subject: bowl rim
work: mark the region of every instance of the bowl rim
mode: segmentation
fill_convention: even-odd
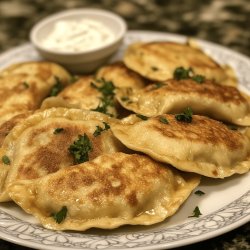
[[[76,9],[71,9],[58,12],[47,16],[36,23],[31,29],[29,36],[31,43],[39,50],[56,55],[72,56],[75,55],[84,55],[89,53],[96,52],[100,51],[109,47],[123,39],[127,30],[127,25],[125,21],[122,17],[115,13],[107,10],[95,8],[78,8]],[[98,15],[110,18],[114,20],[121,27],[119,31],[115,36],[114,40],[107,43],[96,48],[91,49],[83,51],[74,52],[64,51],[56,51],[52,49],[44,47],[37,39],[37,35],[40,29],[44,27],[57,21],[62,20],[67,17],[81,14],[85,14],[83,13]]]

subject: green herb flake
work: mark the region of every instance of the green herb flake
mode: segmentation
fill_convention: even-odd
[[[159,119],[160,122],[165,124],[169,124],[168,120],[167,119],[167,118],[161,116]]]
[[[231,125],[227,124],[227,127],[231,130],[237,131],[238,129],[238,127],[236,125],[230,124]]]
[[[53,133],[53,134],[57,134],[61,133],[64,129],[62,128],[56,128]]]
[[[197,196],[201,196],[205,194],[203,191],[199,190],[198,190],[193,194],[199,195]]]
[[[180,67],[176,68],[173,75],[174,79],[178,80],[187,79],[192,79],[192,80],[197,82],[197,83],[201,84],[205,82],[205,77],[202,75],[194,75],[194,73],[192,69],[193,68],[186,69],[183,67]]]
[[[102,84],[101,86],[97,86],[95,83],[91,82],[91,87],[95,88],[96,89],[100,92],[105,96],[114,96],[115,94],[114,92],[115,88],[114,83],[113,85],[112,81],[106,81],[105,79],[101,78],[96,80],[97,82]]]
[[[103,121],[104,127],[104,128],[99,127],[101,126],[96,126],[96,129],[93,134],[96,138],[98,136],[104,131],[110,129],[110,127],[108,123],[104,122]]]
[[[23,83],[24,88],[27,89],[29,88],[29,84],[25,81]]]
[[[101,86],[97,86],[96,84],[92,82],[91,84],[91,88],[92,87],[98,90],[98,91],[102,93],[102,97],[100,98],[100,102],[96,108],[90,110],[99,112],[112,116],[109,112],[108,114],[108,109],[110,106],[114,106],[114,98],[115,92],[114,94],[115,87],[111,81],[104,81],[106,80],[102,78],[95,81],[102,84]]]
[[[153,84],[152,90],[158,89],[166,85],[165,83],[161,82],[157,82]]]
[[[70,153],[74,156],[75,163],[77,164],[85,162],[89,160],[89,158],[88,153],[93,150],[92,145],[92,144],[90,140],[86,134],[84,132],[84,135],[78,135],[78,139],[73,142],[74,143],[70,145],[68,149]]]
[[[191,108],[189,107],[187,108],[183,111],[184,112],[176,115],[175,114],[175,119],[178,121],[183,122],[190,123],[192,122],[192,118],[193,112]]]
[[[137,117],[143,120],[148,120],[148,117],[140,114],[136,114]]]
[[[5,156],[2,156],[2,162],[6,165],[10,165],[11,162],[8,156],[7,155],[3,155]]]
[[[191,68],[187,69],[186,69],[183,67],[179,67],[177,68],[176,68],[173,75],[174,77],[174,79],[179,80],[185,79],[189,79],[191,74],[193,73],[193,70]]]
[[[114,102],[113,98],[105,97],[101,97],[100,100],[100,102],[96,108],[90,110],[106,114],[110,116],[114,116],[108,112],[108,108],[114,106]]]
[[[191,79],[197,82],[198,83],[202,84],[203,82],[204,84],[205,78],[205,77],[201,75],[196,75],[191,78]]]
[[[197,205],[193,211],[193,214],[190,216],[187,217],[191,218],[192,217],[199,218],[200,214],[201,215],[203,214],[201,213],[199,208]]]
[[[72,75],[70,81],[71,85],[72,84],[79,80],[81,78],[77,75]]]
[[[160,69],[158,67],[152,66],[151,69],[153,71],[158,71]]]
[[[124,96],[120,98],[122,99],[121,100],[125,102],[130,100],[129,97],[125,96]]]
[[[52,216],[56,222],[57,223],[59,224],[64,221],[67,215],[67,213],[68,211],[66,206],[63,206],[61,210],[59,212],[55,213],[52,214]]]
[[[60,77],[59,79],[56,75],[54,78],[55,78],[55,82],[56,82],[53,86],[50,92],[49,96],[56,96],[60,93],[58,92],[61,92],[63,88],[63,84],[61,82]]]

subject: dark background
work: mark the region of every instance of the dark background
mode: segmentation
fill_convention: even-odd
[[[129,29],[146,30],[150,30],[182,34],[199,38],[217,43],[244,54],[250,57],[250,0],[154,0],[128,0],[124,1],[108,0],[97,1],[85,0],[0,0],[0,53],[7,50],[22,44],[28,42],[30,29],[37,21],[50,14],[70,8],[87,7],[101,8],[113,11],[122,16],[127,22]],[[209,240],[176,249],[181,250],[201,249],[218,250],[250,250],[250,223],[223,235]],[[0,240],[0,250],[28,250],[28,248],[19,246]]]

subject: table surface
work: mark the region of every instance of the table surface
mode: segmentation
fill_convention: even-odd
[[[42,18],[50,14],[63,10],[72,8],[87,7],[101,8],[113,11],[122,16],[127,22],[129,30],[151,30],[181,34],[195,37],[217,43],[246,55],[250,56],[250,0],[191,0],[187,1],[175,0],[128,0],[124,1],[108,0],[95,1],[87,0],[69,0],[65,1],[59,0],[0,0],[0,53],[9,49],[28,42],[29,32],[32,26]],[[245,250],[250,249],[250,222],[245,225],[218,237],[191,245],[177,248],[177,250],[204,249],[215,250]],[[29,248],[24,247],[0,240],[0,250],[28,250]]]

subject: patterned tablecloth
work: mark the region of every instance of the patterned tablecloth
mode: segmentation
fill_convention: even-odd
[[[90,7],[101,8],[113,11],[125,18],[130,30],[149,30],[176,33],[199,38],[217,43],[246,55],[250,57],[250,0],[190,0],[186,1],[182,0],[128,0],[124,1],[112,0],[90,1],[92,0],[69,0],[65,1],[59,0],[0,0],[0,53],[9,49],[28,42],[29,32],[31,28],[37,21],[50,14],[67,9],[81,7]],[[177,248],[179,250],[201,249],[218,250],[245,250],[250,249],[250,222],[248,224],[216,238],[198,243],[188,246]],[[28,250],[28,248],[16,245],[0,240],[0,250]]]

